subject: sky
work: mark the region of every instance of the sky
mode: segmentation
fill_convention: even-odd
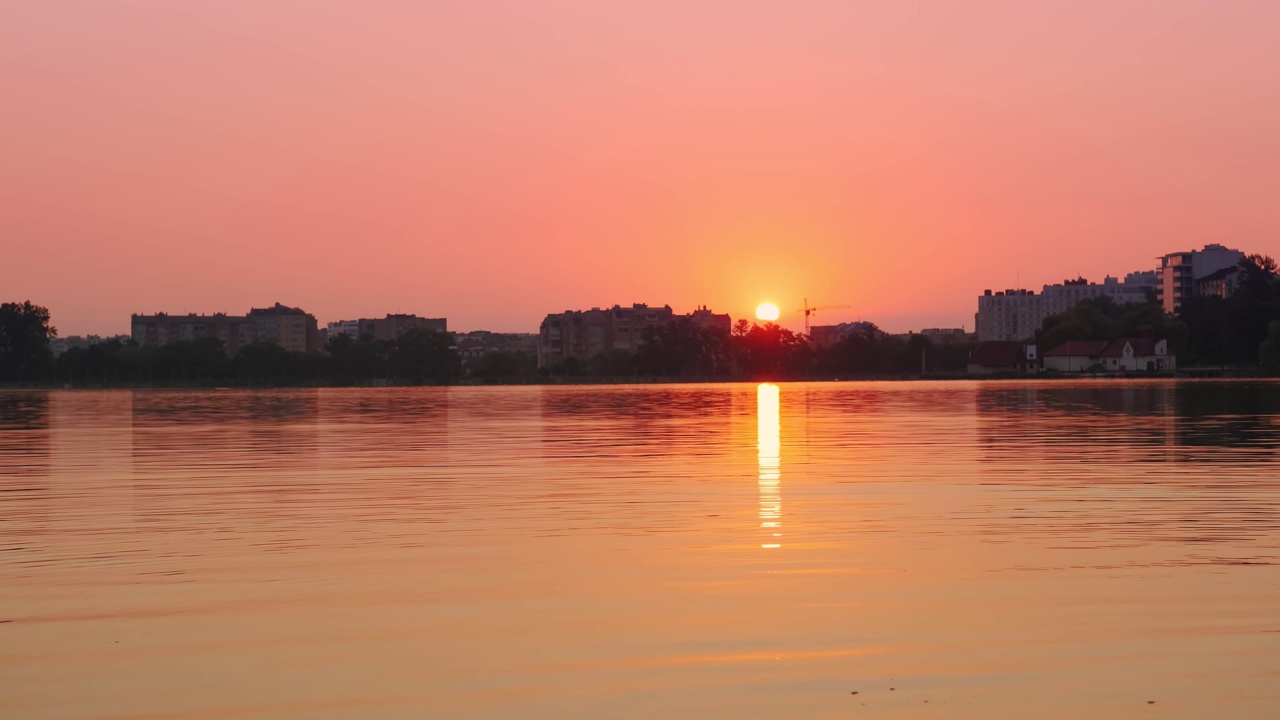
[[[535,1],[355,0],[6,0],[0,11],[0,299],[44,304],[62,335],[128,333],[130,313],[242,312],[278,302],[305,308],[323,322],[401,312],[448,318],[450,330],[534,331],[546,313],[643,302],[687,312],[700,305],[746,318],[762,300],[777,302],[789,327],[801,329],[800,303],[851,307],[818,313],[817,321],[871,320],[890,330],[972,326],[980,292],[1151,269],[1159,255],[1215,243],[1280,257],[1280,42],[1280,2],[1063,2]]]

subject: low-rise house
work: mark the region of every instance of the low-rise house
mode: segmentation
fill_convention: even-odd
[[[970,374],[1033,373],[1039,368],[1036,345],[1015,341],[991,341],[980,343],[970,354],[967,370]]]
[[[1110,343],[1105,341],[1070,341],[1051,349],[1044,354],[1043,363],[1045,369],[1049,371],[1066,372],[1085,372],[1102,368],[1101,354]]]
[[[1168,344],[1166,339],[1157,341],[1147,338],[1121,338],[1111,342],[1101,354],[1105,367],[1112,371],[1171,371],[1176,369],[1176,358],[1168,354]]]
[[[1166,372],[1176,370],[1176,357],[1169,354],[1167,340],[1155,340],[1148,338],[1120,338],[1110,341],[1071,341],[1054,348],[1046,353],[1044,363],[1046,369],[1064,372],[1084,372],[1091,371],[1114,372]]]

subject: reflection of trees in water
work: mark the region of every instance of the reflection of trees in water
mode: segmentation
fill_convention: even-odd
[[[0,391],[0,428],[7,430],[44,429],[48,427],[49,393],[44,391]]]
[[[725,385],[706,386],[628,387],[548,387],[541,389],[542,453],[550,457],[571,458],[669,455],[673,457],[726,452],[727,438],[733,431],[731,420],[734,414],[734,395],[744,393],[744,389]],[[741,397],[739,411],[749,413],[754,421],[754,389],[752,385],[749,397]]]
[[[1016,507],[1004,508],[1002,502],[981,515],[985,535],[1049,538],[1065,547],[1129,547],[1164,542],[1193,543],[1180,563],[1239,561],[1219,557],[1212,544],[1248,542],[1280,532],[1279,471],[1280,424],[1276,423],[1280,384],[1261,382],[1096,382],[993,385],[978,391],[978,434],[983,484],[1017,486]]]
[[[391,388],[342,388],[325,390],[322,395],[322,412],[325,419],[354,424],[369,423],[381,423],[443,425],[449,408],[450,389],[432,387],[410,388],[395,387]]]
[[[949,382],[864,382],[806,383],[800,387],[801,408],[815,415],[831,412],[864,416],[876,414],[917,413],[940,414],[968,414],[972,412],[973,386]]]
[[[713,414],[722,414],[731,408],[733,391],[730,386],[716,385],[704,386],[667,386],[652,388],[641,386],[581,386],[563,387],[543,386],[542,391],[542,412],[545,417],[565,415],[575,417],[590,415],[608,419],[621,416],[640,419],[666,419]]]
[[[1272,451],[1280,440],[1275,408],[1280,407],[1280,384],[1264,382],[1100,382],[990,385],[979,389],[977,401],[979,440],[989,457],[1002,459],[1019,454],[1051,460],[1080,460],[1101,456],[1137,461],[1189,461],[1203,458],[1196,449],[1244,449],[1254,453],[1219,453],[1211,456],[1216,461],[1254,461]]]
[[[1280,445],[1280,382],[1189,382],[1179,384],[1177,388],[1178,413],[1183,419],[1178,428],[1178,443],[1183,446],[1238,448],[1275,448]],[[1244,460],[1252,459],[1246,456],[1239,457]]]
[[[43,483],[38,487],[32,485],[31,478],[46,478],[49,472],[50,456],[49,393],[42,391],[0,391],[0,489],[9,492],[22,492],[44,488]]]
[[[751,478],[753,496],[756,459],[756,389],[754,385],[712,385],[576,387],[545,387],[538,389],[540,412],[528,438],[536,444],[531,448],[542,460],[535,464],[512,464],[518,478],[505,469],[494,473],[515,503],[490,507],[491,512],[502,512],[512,524],[543,533],[549,527],[596,527],[623,534],[671,531],[710,522],[743,501],[744,478]]]
[[[319,389],[299,390],[237,391],[136,391],[133,396],[132,409],[134,474],[138,477],[163,476],[176,472],[220,473],[229,472],[251,473],[269,469],[303,469],[316,467],[318,446]]]
[[[232,390],[197,391],[135,391],[133,397],[134,426],[176,423],[190,424],[259,422],[264,423],[291,423],[312,420],[318,415],[320,390],[316,389],[298,390],[268,390],[254,391]]]
[[[137,518],[163,527],[216,529],[234,538],[256,536],[262,543],[286,546],[312,534],[318,526],[347,539],[369,532],[365,522],[420,522],[428,504],[422,498],[448,472],[449,388],[343,388],[323,389],[176,393],[140,393],[134,404],[133,479]]]

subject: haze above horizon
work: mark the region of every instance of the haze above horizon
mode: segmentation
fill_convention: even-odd
[[[402,312],[449,318],[450,328],[531,332],[547,312],[641,302],[689,310],[701,304],[746,319],[763,300],[777,301],[787,325],[800,326],[799,303],[851,305],[822,321],[873,320],[890,330],[972,324],[976,296],[986,288],[1031,287],[1081,275],[1092,280],[1153,267],[1156,256],[1218,242],[1250,252],[1280,255],[1280,221],[1271,192],[1280,182],[1280,86],[1272,77],[1280,62],[1280,5],[1260,2],[971,3],[595,2],[195,2],[93,3],[16,0],[0,7],[0,83],[7,95],[0,121],[0,301],[29,299],[49,308],[61,334],[126,332],[129,312],[233,312],[284,302],[327,320]]]

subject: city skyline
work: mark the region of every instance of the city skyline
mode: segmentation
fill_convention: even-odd
[[[142,6],[16,2],[0,12],[0,75],[10,95],[0,126],[0,228],[6,244],[0,282],[7,294],[49,307],[62,334],[117,333],[132,312],[211,312],[281,301],[328,319],[408,311],[450,317],[457,327],[526,332],[547,312],[631,302],[713,307],[738,319],[766,300],[781,305],[786,327],[801,327],[800,302],[852,306],[821,321],[873,320],[889,330],[973,325],[972,297],[985,288],[1036,287],[1078,275],[1093,279],[1154,267],[1157,257],[1214,243],[1280,256],[1280,224],[1268,192],[1280,182],[1280,92],[1269,75],[1280,59],[1273,37],[1280,6],[1183,2],[1112,5],[997,3],[796,7],[779,2],[479,7],[469,3],[365,7],[333,2],[308,3],[307,11],[239,2]]]
[[[1080,276],[1041,286],[1042,296],[1029,287],[985,289],[977,297],[978,311],[972,318],[974,323],[950,327],[942,325],[902,328],[877,322],[880,331],[895,333],[936,330],[962,330],[975,335],[980,341],[1021,339],[1017,326],[1021,318],[1025,330],[1037,329],[1044,317],[1067,310],[1082,299],[1104,295],[1121,304],[1153,300],[1163,305],[1168,313],[1174,314],[1179,297],[1194,294],[1228,295],[1237,283],[1237,265],[1248,253],[1214,244],[1199,249],[1162,255],[1160,268],[1105,275],[1101,284]],[[316,317],[314,313],[307,313],[332,333],[336,327],[340,333],[355,336],[360,326],[373,333],[374,324],[384,320]],[[177,312],[131,313],[131,330],[135,335],[138,319],[158,315],[180,321],[184,318],[210,320],[230,314],[223,309],[210,312]],[[774,323],[790,329],[785,304],[782,317],[778,317],[779,307],[767,300],[750,315],[732,318]],[[813,308],[817,326],[847,325],[847,320],[826,321],[826,315],[846,314],[852,308],[838,306]],[[563,313],[619,309],[619,302],[567,309]],[[486,332],[536,334],[524,329],[470,328],[461,332]],[[398,312],[386,314],[386,322],[396,318],[414,318],[417,323],[426,319]],[[99,333],[62,333],[62,338],[81,338]],[[708,311],[708,305],[694,307],[694,315]],[[852,323],[859,326],[875,319],[860,318]],[[653,307],[673,311],[670,302]],[[443,330],[446,319],[431,320]],[[1206,264],[1192,268],[1193,257]],[[764,307],[771,309],[769,318],[760,314]],[[1175,284],[1186,284],[1175,292],[1171,290]],[[631,303],[636,307],[648,307],[649,303]],[[562,313],[550,312],[545,315],[547,319]],[[1211,283],[1202,288],[1201,281]],[[991,301],[1001,301],[997,307]],[[284,307],[277,301],[276,308]]]

